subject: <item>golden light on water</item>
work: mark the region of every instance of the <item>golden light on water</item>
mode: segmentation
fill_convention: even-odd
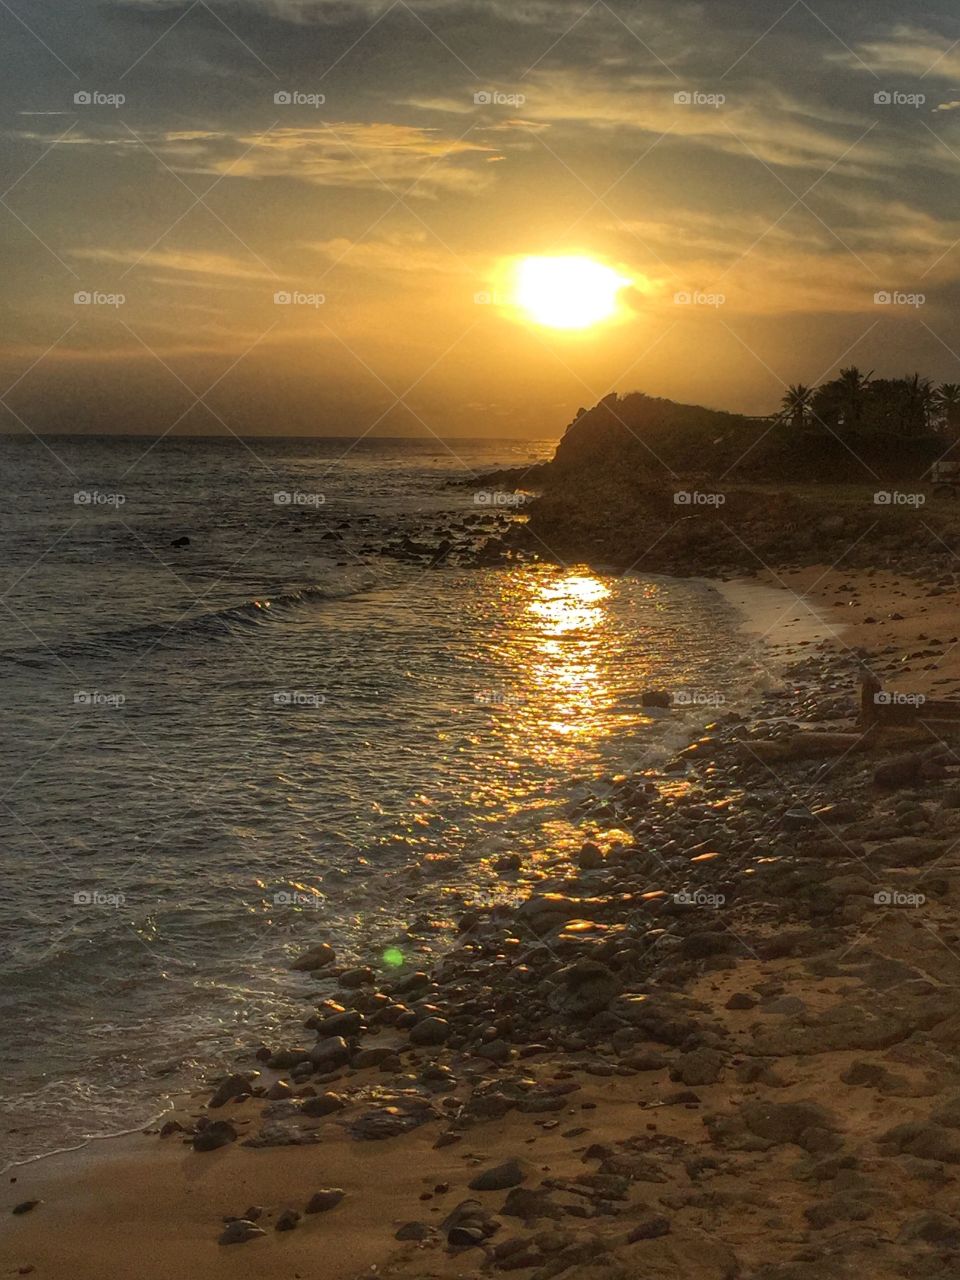
[[[604,603],[610,595],[610,588],[593,575],[573,571],[561,578],[540,582],[528,606],[528,612],[536,623],[539,651],[529,666],[528,679],[542,700],[545,693],[549,712],[545,727],[550,731],[571,738],[591,737],[596,733],[599,710],[610,697],[597,645],[602,646],[607,614]]]
[[[513,280],[510,294],[513,304],[526,319],[539,325],[562,330],[583,330],[622,314],[620,293],[632,282],[613,268],[586,256],[567,256],[532,256],[521,259],[513,266]]]

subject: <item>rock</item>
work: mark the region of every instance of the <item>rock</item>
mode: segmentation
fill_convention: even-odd
[[[715,1083],[721,1078],[725,1064],[724,1055],[715,1049],[700,1048],[683,1055],[672,1065],[669,1075],[671,1080],[690,1086],[707,1085]]]
[[[835,1122],[829,1113],[817,1104],[809,1102],[796,1102],[781,1104],[758,1101],[748,1101],[741,1106],[739,1114],[743,1122],[750,1132],[773,1145],[791,1143],[804,1147],[809,1136],[817,1131],[831,1131],[835,1129]]]
[[[229,1101],[249,1093],[252,1087],[254,1076],[245,1074],[231,1074],[221,1082],[208,1102],[208,1108],[219,1108]]]
[[[600,962],[592,960],[581,960],[563,969],[556,975],[558,986],[551,994],[550,1003],[555,1010],[572,1018],[588,1017],[605,1009],[620,990],[619,984],[611,970]]]
[[[344,971],[339,977],[339,985],[347,989],[352,989],[375,984],[376,976],[372,968],[365,966]]]
[[[602,869],[606,862],[599,847],[591,842],[586,842],[581,849],[577,861],[579,868],[583,870],[591,870]]]
[[[364,1019],[362,1014],[354,1010],[345,1011],[335,1014],[321,1020],[316,1027],[316,1033],[319,1038],[356,1036],[364,1025]]]
[[[220,1245],[227,1245],[244,1243],[254,1238],[266,1236],[266,1232],[252,1221],[242,1219],[238,1219],[228,1225],[217,1240]]]
[[[644,690],[641,695],[641,706],[655,708],[668,709],[673,706],[673,697],[669,692],[658,690]]]
[[[703,931],[687,935],[681,942],[680,952],[682,956],[692,959],[700,959],[742,950],[742,945],[737,938],[730,934],[714,931]]]
[[[534,1221],[543,1217],[557,1219],[564,1216],[564,1209],[550,1200],[549,1190],[545,1189],[534,1190],[516,1186],[509,1192],[500,1212],[505,1216],[519,1218],[525,1221]]]
[[[180,548],[190,545],[190,538],[184,534],[170,541],[169,545],[173,547]]]
[[[900,1242],[910,1242],[919,1241],[941,1250],[955,1251],[960,1249],[960,1222],[941,1213],[927,1213],[914,1218],[904,1224],[899,1236]]]
[[[481,1191],[492,1191],[508,1189],[520,1185],[525,1179],[525,1175],[517,1159],[513,1158],[499,1165],[488,1169],[475,1176],[468,1184],[469,1189]]]
[[[338,1094],[331,1092],[325,1092],[317,1096],[305,1099],[300,1109],[304,1115],[315,1117],[322,1117],[344,1109],[345,1101]]]
[[[14,1215],[23,1215],[31,1211],[43,1202],[39,1199],[30,1199],[19,1203],[11,1210]]]
[[[308,1053],[310,1060],[319,1071],[324,1072],[331,1071],[348,1063],[352,1052],[347,1042],[343,1037],[336,1036],[320,1040]]]
[[[517,853],[509,853],[501,855],[494,859],[492,864],[494,869],[498,871],[510,872],[521,871],[523,864],[521,855]]]
[[[923,769],[923,758],[919,754],[913,753],[893,760],[877,768],[874,774],[874,785],[887,789],[893,789],[915,787],[920,783]]]
[[[401,1061],[395,1048],[388,1046],[371,1046],[357,1051],[351,1060],[351,1066],[356,1069],[363,1069],[373,1067],[380,1067],[387,1063],[395,1063],[399,1069]]]
[[[291,1208],[285,1208],[278,1216],[275,1225],[275,1230],[279,1232],[293,1230],[301,1220],[301,1216],[299,1212]]]
[[[394,1238],[400,1241],[422,1241],[430,1236],[432,1229],[429,1225],[423,1222],[412,1221],[402,1225],[397,1231]]]
[[[756,1007],[758,1002],[756,998],[747,993],[742,992],[738,992],[731,995],[724,1006],[727,1010],[740,1011],[752,1009]]]
[[[293,962],[290,967],[292,971],[312,971],[321,969],[333,964],[336,958],[336,954],[332,946],[326,943],[321,943],[307,951]]]
[[[326,1212],[338,1205],[345,1198],[345,1191],[340,1188],[324,1188],[314,1193],[305,1207],[305,1213],[312,1214]]]
[[[229,1121],[215,1121],[210,1123],[196,1133],[192,1141],[193,1149],[198,1152],[210,1152],[237,1140],[237,1131]]]
[[[641,1240],[657,1238],[670,1233],[671,1227],[669,1219],[661,1215],[648,1214],[630,1232],[627,1238],[627,1243],[635,1243]]]
[[[449,1038],[451,1031],[451,1026],[444,1018],[430,1016],[415,1024],[410,1030],[409,1036],[411,1043],[421,1046],[435,1046],[444,1044]]]

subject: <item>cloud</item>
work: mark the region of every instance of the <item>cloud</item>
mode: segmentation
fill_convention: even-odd
[[[125,267],[141,266],[176,273],[182,273],[188,276],[245,281],[276,280],[275,274],[260,266],[219,253],[170,249],[152,249],[145,252],[134,249],[117,250],[105,248],[75,249],[71,255],[76,259]]]

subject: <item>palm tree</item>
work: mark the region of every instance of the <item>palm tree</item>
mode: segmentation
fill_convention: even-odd
[[[836,382],[838,403],[842,424],[850,430],[855,431],[861,427],[863,421],[865,404],[873,373],[863,374],[855,365],[841,370]]]
[[[960,432],[960,384],[943,383],[934,394],[935,403],[943,415],[943,425],[952,433]]]
[[[800,431],[804,428],[814,392],[814,389],[801,384],[797,384],[789,386],[781,401],[782,418],[789,418],[794,428]]]

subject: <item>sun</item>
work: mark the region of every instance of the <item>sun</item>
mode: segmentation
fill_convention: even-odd
[[[516,265],[513,298],[516,305],[535,323],[556,329],[581,330],[615,317],[621,309],[619,294],[631,282],[612,268],[585,256],[532,256],[521,259]]]

